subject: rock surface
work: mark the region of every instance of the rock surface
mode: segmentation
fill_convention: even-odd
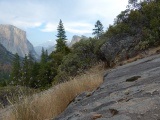
[[[121,61],[127,59],[136,55],[137,55],[138,51],[138,50],[135,49],[135,46],[139,43],[139,39],[136,39],[139,37],[135,36],[137,37],[128,36],[124,34],[125,35],[118,35],[113,37],[108,40],[106,40],[106,43],[102,45],[101,50],[104,55],[107,62],[108,62],[108,66],[110,66],[109,64],[113,62],[116,63],[116,61]]]
[[[26,53],[27,56],[30,51],[34,57],[37,58],[38,58],[38,57],[34,49],[32,44],[27,40],[26,36],[26,32],[14,26],[10,25],[0,25],[0,42],[7,50],[13,54],[17,53],[20,55],[18,56],[24,57]]]
[[[70,47],[74,44],[78,42],[82,39],[87,39],[87,37],[82,35],[83,36],[74,35],[72,38],[71,43],[70,41],[69,47]]]
[[[104,82],[98,89],[94,91],[88,96],[86,95],[89,93],[82,93],[67,107],[65,111],[52,120],[94,120],[92,119],[101,120],[160,120],[160,55],[155,55],[147,58],[142,59],[110,70],[108,70],[104,76]]]

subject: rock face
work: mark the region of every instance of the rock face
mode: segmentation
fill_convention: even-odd
[[[91,120],[95,119],[100,120],[159,120],[160,118],[160,55],[156,55],[131,63],[124,65],[108,71],[106,73],[104,76],[104,83],[96,90],[91,93],[90,96],[87,96],[87,93],[83,93],[76,98],[68,107],[65,111],[54,119],[52,120]]]
[[[20,55],[18,56],[24,57],[26,53],[27,56],[30,51],[34,57],[37,58],[38,58],[38,57],[35,51],[34,50],[33,45],[27,40],[26,36],[26,32],[14,26],[10,25],[0,25],[0,42],[7,50],[13,54],[17,53]]]
[[[70,47],[77,42],[78,42],[82,39],[89,39],[87,37],[82,35],[81,37],[76,35],[75,34],[72,38],[71,43],[69,45]]]
[[[106,40],[106,42],[101,48],[101,50],[105,57],[106,61],[108,61],[108,64],[114,62],[119,61],[123,61],[121,60],[127,59],[134,56],[139,52],[137,51],[136,51],[135,47],[139,42],[140,41],[136,38],[138,38],[137,36],[135,37],[123,35],[119,35],[115,36],[108,40]]]

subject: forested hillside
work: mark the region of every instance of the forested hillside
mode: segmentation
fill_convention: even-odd
[[[139,0],[129,0],[129,5],[128,5],[126,10],[122,11],[117,17],[115,20],[113,25],[110,25],[108,29],[105,34],[108,37],[112,37],[116,35],[122,35],[124,34],[130,36],[138,36],[137,40],[138,39],[140,39],[140,42],[137,47],[139,47],[139,49],[146,49],[146,48],[155,46],[159,45],[160,41],[159,36],[160,38],[160,18],[159,20],[160,12],[160,1],[156,0],[143,0],[143,2],[136,2]]]
[[[11,71],[11,66],[14,55],[7,51],[3,46],[3,45],[0,44],[0,86],[2,86],[6,85],[5,81],[9,79],[9,74]]]

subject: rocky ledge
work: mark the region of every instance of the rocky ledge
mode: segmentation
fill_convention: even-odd
[[[92,119],[100,120],[160,120],[160,55],[155,55],[147,58],[142,59],[138,61],[121,66],[118,67],[111,70],[107,71],[104,77],[104,83],[96,90],[90,93],[85,92],[76,97],[74,101],[67,107],[65,111],[52,120],[94,120]]]

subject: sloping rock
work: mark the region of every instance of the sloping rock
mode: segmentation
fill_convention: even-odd
[[[110,64],[115,62],[117,61],[121,61],[125,59],[127,59],[136,55],[137,55],[138,51],[135,48],[135,47],[139,42],[138,36],[134,37],[130,36],[128,36],[124,34],[125,35],[118,35],[113,37],[108,40],[106,40],[106,42],[103,46],[102,44],[101,50],[104,55],[107,62],[108,62],[108,66],[110,66]]]
[[[100,120],[159,120],[160,118],[160,55],[155,55],[150,57],[149,57],[132,63],[117,67],[117,68],[107,71],[104,77],[104,82],[97,90],[93,91],[91,95],[84,97],[83,93],[77,97],[83,96],[80,100],[77,100],[73,102],[67,107],[65,111],[52,120],[91,120],[95,119]]]
[[[0,44],[2,44],[7,50],[13,54],[17,53],[20,55],[18,56],[24,57],[26,53],[27,56],[30,51],[31,53],[35,58],[39,58],[38,57],[34,49],[32,44],[27,40],[26,36],[26,32],[14,26],[10,25],[0,25]]]

